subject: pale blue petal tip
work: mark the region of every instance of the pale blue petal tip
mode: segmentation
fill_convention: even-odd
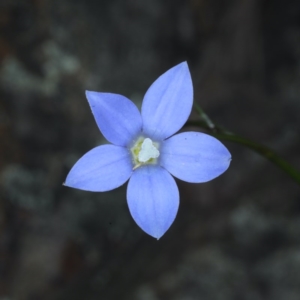
[[[121,95],[109,93],[101,93],[89,91],[86,91],[86,96],[97,124],[104,137],[110,142],[116,145],[123,146],[127,146],[137,134],[141,131],[142,125],[142,121],[140,113],[138,109],[134,103],[125,97]]]
[[[127,194],[127,198],[129,209],[134,220],[140,228],[153,237],[159,239],[169,229],[175,218],[178,210],[179,202],[179,194],[177,186],[174,179],[167,171],[160,167],[145,166],[136,170],[131,177],[128,185]]]
[[[132,165],[131,158],[126,148],[113,145],[102,145],[91,150],[78,160],[69,173],[64,184],[64,185],[83,190],[96,192],[107,191],[117,188],[127,181],[132,173]]]
[[[203,133],[195,132],[184,132],[174,136],[163,142],[161,153],[161,165],[174,176],[184,181],[195,183],[207,182],[219,176],[227,170],[231,161],[231,155],[225,146],[219,141],[213,137]]]
[[[158,140],[162,140],[176,133],[186,122],[191,112],[193,100],[193,87],[191,78],[187,63],[183,62],[164,73],[152,84],[146,93],[143,102],[142,107],[143,131],[151,137]]]

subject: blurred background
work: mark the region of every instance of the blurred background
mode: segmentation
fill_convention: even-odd
[[[108,193],[92,193],[63,187],[62,183],[74,163],[91,148],[106,143],[93,118],[84,93],[86,89],[125,95],[140,106],[145,91],[158,76],[176,64],[187,60],[192,74],[195,100],[215,122],[234,132],[273,148],[299,170],[300,166],[300,117],[300,2],[295,0],[86,0],[0,0],[0,300],[92,300],[96,299],[153,300],[300,300],[300,188],[280,170],[253,152],[235,144],[225,143],[234,158],[229,170],[214,181],[203,184],[190,184],[178,181],[181,198],[179,213],[170,230],[158,241],[141,231],[130,216],[126,201],[126,185]],[[190,119],[198,118],[194,112]]]

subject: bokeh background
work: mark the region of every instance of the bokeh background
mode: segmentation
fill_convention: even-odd
[[[188,60],[194,84],[195,100],[215,122],[234,132],[273,148],[295,167],[300,169],[300,2],[295,0],[15,0],[0,0],[0,300],[92,300],[96,299],[153,300],[300,300],[300,187],[269,162],[242,146],[225,143],[234,158],[229,170],[214,181],[203,184],[189,184],[178,181],[181,198],[180,211],[170,230],[158,242],[141,231],[130,216],[126,201],[126,185],[108,193],[92,193],[66,188],[61,185],[75,161],[93,147],[106,142],[96,126],[84,94],[85,89],[123,94],[140,106],[145,91],[158,76],[181,61]]]

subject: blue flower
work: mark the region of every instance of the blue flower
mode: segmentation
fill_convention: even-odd
[[[71,187],[83,190],[98,192],[108,191],[119,187],[129,179],[127,191],[127,201],[131,215],[140,228],[150,235],[158,239],[169,229],[177,214],[179,203],[179,192],[173,176],[184,181],[195,183],[206,182],[215,178],[224,172],[229,166],[231,159],[231,155],[224,145],[216,139],[208,135],[197,132],[185,132],[174,135],[186,122],[191,112],[193,101],[193,88],[190,74],[187,63],[183,62],[167,71],[154,82],[147,91],[143,100],[141,114],[133,102],[121,95],[116,94],[87,91],[86,95],[97,124],[104,137],[111,143],[93,148],[77,161],[66,178],[65,185]]]

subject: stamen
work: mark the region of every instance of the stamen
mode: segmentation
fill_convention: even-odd
[[[141,166],[143,164],[140,163],[136,165],[135,165],[132,170],[134,170]]]
[[[152,140],[149,138],[145,138],[141,146],[141,149],[138,155],[138,158],[139,162],[144,163],[150,160],[150,159],[154,159],[158,157],[159,157],[160,154],[158,150],[153,144]]]

